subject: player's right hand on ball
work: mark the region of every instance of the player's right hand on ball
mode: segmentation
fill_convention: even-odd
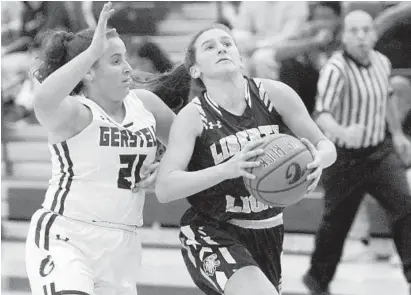
[[[112,30],[107,31],[107,23],[110,17],[114,14],[115,10],[111,8],[113,3],[109,2],[104,5],[99,17],[97,25],[94,33],[92,42],[90,46],[92,50],[97,56],[101,56],[105,51],[108,46],[107,34],[111,31],[115,31],[115,29],[110,29]]]
[[[227,179],[231,179],[241,177],[245,177],[250,179],[254,179],[256,177],[252,174],[246,171],[246,169],[260,166],[260,161],[249,161],[255,157],[264,154],[264,150],[258,147],[264,142],[264,138],[260,140],[254,141],[248,143],[243,150],[239,152],[229,160],[222,165],[225,165],[224,170],[225,175]]]

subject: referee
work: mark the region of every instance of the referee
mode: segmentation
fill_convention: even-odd
[[[353,221],[360,203],[365,193],[370,193],[385,208],[392,226],[392,232],[395,244],[402,262],[405,277],[411,285],[411,197],[405,173],[400,159],[394,151],[393,146],[405,155],[404,160],[410,159],[411,144],[402,133],[389,84],[391,64],[385,56],[373,50],[376,39],[376,34],[371,16],[363,11],[353,11],[345,17],[342,38],[344,50],[333,55],[321,71],[318,86],[315,115],[317,123],[337,146],[338,158],[335,164],[323,172],[323,183],[325,191],[324,215],[317,233],[315,247],[311,260],[311,266],[303,280],[312,295],[329,295],[329,285],[334,275],[341,256],[345,239]],[[391,134],[388,135],[387,126]]]

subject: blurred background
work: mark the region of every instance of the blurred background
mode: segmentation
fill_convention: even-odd
[[[411,21],[410,2],[343,1],[333,2],[303,1],[299,2],[195,1],[115,1],[116,12],[108,24],[117,29],[127,46],[129,61],[133,69],[153,73],[169,71],[183,59],[186,46],[193,34],[212,23],[223,23],[231,29],[245,60],[245,71],[248,75],[279,80],[291,86],[302,98],[309,111],[313,110],[318,73],[329,56],[339,48],[340,21],[348,11],[363,9],[374,17],[378,33],[377,50],[388,56],[393,66],[401,120],[406,133],[411,135]],[[1,1],[1,82],[2,224],[2,293],[7,294],[30,294],[24,263],[24,242],[31,216],[42,202],[51,172],[51,165],[45,132],[35,118],[31,101],[35,86],[29,73],[38,65],[42,38],[48,29],[62,29],[75,32],[96,25],[100,11],[105,2],[95,1],[84,2],[80,1]],[[331,289],[337,294],[406,294],[406,287],[391,240],[384,213],[376,202],[366,197],[360,209],[345,246],[343,260]],[[182,200],[167,204],[159,204],[155,196],[146,197],[144,213],[145,224],[141,231],[144,249],[139,294],[161,295],[166,294],[202,294],[194,286],[185,268],[179,252],[178,227],[179,219],[187,207],[186,201]],[[322,186],[297,204],[287,208],[284,215],[286,231],[284,261],[284,295],[307,295],[300,278],[308,266],[309,255],[312,250],[313,238],[322,214]],[[179,110],[171,101],[165,101],[170,107]]]

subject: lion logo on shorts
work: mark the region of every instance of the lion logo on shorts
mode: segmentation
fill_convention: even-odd
[[[220,266],[220,262],[221,261],[217,260],[217,254],[212,254],[210,255],[204,259],[203,264],[203,268],[205,272],[208,276],[214,276],[214,274],[216,270],[217,267]]]

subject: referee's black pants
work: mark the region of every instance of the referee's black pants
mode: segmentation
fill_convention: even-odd
[[[323,183],[325,191],[324,204],[324,215],[316,236],[315,249],[312,256],[310,269],[308,275],[318,282],[322,289],[326,290],[334,275],[342,254],[344,242],[355,217],[356,213],[365,193],[371,194],[381,205],[385,209],[391,226],[394,242],[402,262],[404,274],[408,282],[411,283],[411,196],[405,171],[398,156],[393,149],[391,139],[387,139],[376,147],[352,150],[337,148],[337,162],[323,172]]]

